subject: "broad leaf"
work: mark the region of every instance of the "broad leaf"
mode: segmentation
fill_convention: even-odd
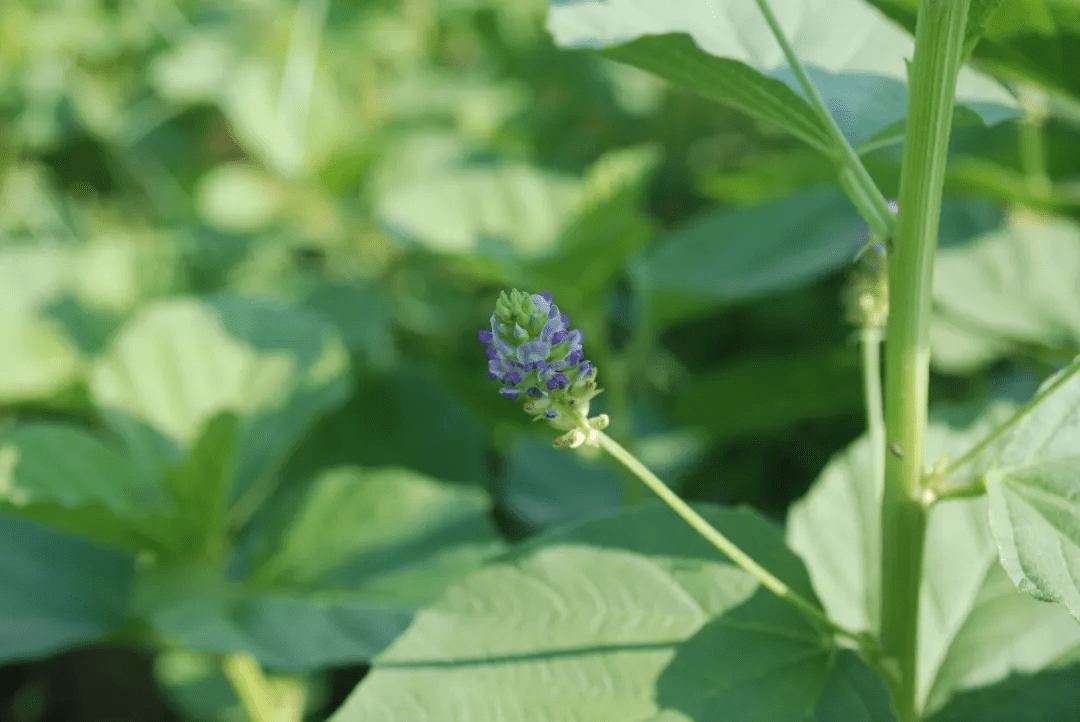
[[[928,526],[920,616],[918,686],[919,702],[927,714],[939,709],[958,692],[998,683],[1012,673],[1030,673],[1055,665],[1080,651],[1080,629],[1062,608],[1038,602],[1012,588],[1000,567],[986,515],[985,500],[947,501],[932,508]],[[828,612],[842,623],[870,630],[877,626],[880,522],[878,513],[880,493],[870,482],[868,448],[863,440],[831,462],[810,494],[790,511],[789,538],[793,547],[801,553]],[[956,457],[1002,420],[1000,411],[971,428],[955,429],[937,424],[929,429],[927,459],[946,453]]]
[[[828,349],[820,351],[743,358],[722,368],[700,374],[681,391],[676,401],[674,416],[684,424],[702,428],[714,436],[722,438],[783,427],[804,421],[857,412],[862,408],[858,357],[853,350]]]
[[[405,470],[341,468],[329,471],[296,488],[282,488],[253,523],[254,529],[245,537],[239,567],[249,566],[242,578],[229,578],[217,568],[192,565],[164,565],[139,577],[139,611],[160,633],[183,642],[188,648],[210,652],[248,651],[270,666],[297,669],[368,661],[403,630],[416,610],[431,602],[449,582],[468,572],[501,548],[486,494],[473,489],[442,483]]]
[[[635,272],[640,273],[641,285],[650,292],[654,315],[666,321],[706,311],[720,305],[796,287],[821,277],[848,262],[859,248],[863,224],[857,212],[839,190],[809,191],[751,207],[719,209],[705,212],[648,248]]]
[[[159,485],[141,476],[123,454],[88,431],[74,426],[45,423],[22,423],[0,436],[0,503],[8,508],[57,528],[93,538],[101,543],[134,551],[150,548],[164,549],[172,544],[169,526],[163,518],[166,507],[166,495]]]
[[[1003,228],[968,243],[938,251],[934,276],[934,303],[937,322],[931,333],[934,362],[953,370],[964,370],[987,362],[1009,349],[1033,346],[1075,352],[1080,346],[1080,295],[1077,291],[1077,280],[1080,276],[1080,230],[1069,220],[1014,213]]]
[[[74,537],[45,529],[35,523],[2,514],[0,521],[0,617],[0,662],[42,657],[81,644],[94,641],[120,624],[124,620],[132,574],[133,559],[129,556],[106,550]]]
[[[325,472],[285,497],[302,496],[295,504],[284,498],[269,512],[288,519],[275,537],[271,550],[248,576],[261,584],[307,587],[325,586],[331,576],[339,585],[345,577],[355,582],[385,573],[402,573],[406,567],[447,551],[453,544],[488,548],[499,538],[490,517],[490,501],[487,494],[476,489],[440,482],[405,469],[364,469],[344,467]]]
[[[110,426],[124,439],[143,474],[155,475],[166,465],[180,462],[213,416],[228,411],[240,419],[232,494],[241,494],[263,480],[318,417],[342,402],[348,391],[348,354],[332,328],[315,316],[291,306],[264,301],[226,298],[207,303],[184,298],[148,305],[122,329],[105,355],[96,362],[91,372],[91,393]]]
[[[1062,669],[1049,670],[1033,674],[1023,674],[1013,675],[994,685],[961,693],[955,697],[943,708],[928,718],[930,722],[1016,722],[1020,720],[1072,720],[1077,718],[1078,703],[1076,691],[1080,685],[1080,666],[1072,666]]]
[[[760,10],[752,3],[717,5],[707,0],[680,3],[678,7],[658,0],[621,0],[609,2],[553,0],[549,9],[548,26],[560,46],[598,50],[606,56],[650,71],[783,129],[826,152],[834,146],[825,126],[808,104]],[[770,3],[799,59],[813,69],[813,80],[848,138],[857,146],[871,141],[888,142],[898,139],[906,108],[906,61],[912,57],[913,41],[910,36],[860,0],[837,0],[824,6],[806,0],[774,0]],[[957,95],[959,108],[989,124],[1014,115],[1012,98],[993,80],[965,69],[958,80]]]
[[[821,703],[818,719],[853,719],[850,691],[862,690],[874,699],[854,706],[881,709],[885,687],[861,684],[862,675],[847,668],[856,661],[838,657],[831,645],[789,606],[760,588],[749,576],[725,560],[665,507],[645,507],[544,536],[474,573],[419,616],[413,626],[376,661],[375,668],[332,719],[338,722],[365,720],[471,719],[475,722],[547,719],[694,720],[804,719]],[[799,592],[813,598],[804,570],[770,524],[749,512],[707,509],[708,518]]]

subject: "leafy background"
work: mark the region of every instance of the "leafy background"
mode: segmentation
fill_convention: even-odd
[[[692,501],[751,506],[776,521],[863,428],[857,345],[844,317],[845,268],[861,243],[862,225],[810,129],[797,139],[780,130],[788,120],[721,105],[631,66],[660,71],[648,40],[594,54],[555,45],[597,46],[560,19],[575,9],[555,2],[549,34],[544,0],[203,1],[10,0],[0,5],[0,518],[0,718],[15,720],[239,719],[238,708],[213,655],[242,648],[288,678],[311,719],[324,719],[367,672],[367,664],[452,582],[507,545],[558,525],[580,524],[468,583],[501,587],[500,575],[541,563],[607,569],[647,542],[603,527],[622,503],[628,481],[604,460],[549,448],[550,434],[493,392],[475,339],[500,288],[550,289],[585,335],[605,391],[596,404],[613,417],[612,432]],[[1054,92],[1044,129],[1048,177],[1037,177],[1021,152],[1021,123],[995,87],[969,80],[955,131],[936,280],[932,399],[961,409],[1029,398],[1043,378],[1080,351],[1076,167],[1080,167],[1080,83],[1074,73],[1080,16],[1061,5],[1008,0],[973,53],[976,63],[1015,84],[1039,83]],[[905,42],[913,3],[875,2],[897,25],[858,2],[889,64],[855,54],[831,63],[826,41],[801,45],[844,128],[884,190],[896,194]],[[928,706],[995,676],[968,659],[952,679],[926,671]],[[940,718],[1000,708],[993,694],[1022,699],[1023,678],[960,698]],[[694,616],[681,620],[680,665],[730,632],[718,623],[694,634]],[[861,669],[845,656],[805,672],[815,685],[856,684]],[[752,66],[781,98],[795,97],[778,59],[764,52]],[[993,485],[991,504],[1008,505],[1033,485],[1023,468]],[[787,538],[817,574],[805,524],[821,506],[808,501]],[[860,622],[863,583],[855,579],[846,602],[817,589],[833,613]],[[842,468],[854,450],[835,458],[823,478],[839,504],[854,504]],[[995,558],[987,535],[956,522],[981,564]],[[1003,582],[980,566],[968,598],[985,601]],[[990,633],[946,614],[941,623],[961,642]],[[877,112],[843,105],[851,87],[877,92]],[[1061,648],[1061,672],[1040,689],[1067,690],[1076,678]],[[706,604],[718,622],[757,599]],[[657,690],[683,705],[678,677],[660,675]],[[777,541],[786,569],[805,586],[807,573]],[[708,699],[682,714],[714,714],[731,700]],[[659,565],[706,553],[655,550]],[[559,539],[584,539],[603,551],[566,551]],[[735,526],[762,523],[739,512],[714,512]],[[1027,673],[1048,661],[1025,656],[1007,669]],[[766,607],[779,630],[800,623]],[[793,653],[825,658],[812,639]],[[694,572],[704,579],[727,572],[714,563]],[[407,656],[415,631],[388,658]]]

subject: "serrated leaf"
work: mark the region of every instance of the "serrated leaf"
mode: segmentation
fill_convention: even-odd
[[[998,562],[983,499],[951,501],[934,506],[929,517],[920,610],[918,685],[919,704],[927,714],[939,709],[958,693],[999,683],[1011,673],[1028,673],[1047,668],[1080,651],[1080,627],[1060,608],[1038,602],[1010,587]],[[871,488],[868,448],[863,440],[830,463],[809,495],[792,508],[789,519],[789,541],[802,554],[826,609],[837,621],[867,630],[877,625],[880,520],[878,515],[880,491]],[[1001,409],[975,425],[961,430],[933,424],[928,431],[927,459],[946,452],[955,458],[1002,420]]]
[[[418,721],[453,719],[508,722],[544,719],[730,720],[806,718],[820,701],[836,663],[835,651],[791,607],[764,591],[747,575],[721,557],[665,507],[646,507],[543,536],[476,572],[451,589],[376,661],[374,669],[332,719],[338,722],[373,719]],[[813,596],[798,559],[784,548],[774,527],[750,512],[705,509],[706,517],[802,594]]]
[[[1080,621],[1080,484],[1080,456],[1061,458],[1040,460],[1030,465],[1012,469],[990,469],[985,477],[990,501],[990,520],[1001,554],[1002,565],[1021,590],[1041,599],[1063,603]]]
[[[674,5],[657,0],[585,1],[551,1],[547,27],[563,47],[596,49],[606,56],[648,70],[779,127],[827,153],[834,145],[825,126],[806,101],[760,10],[752,4],[716,4],[703,0]],[[856,146],[872,139],[881,142],[899,139],[898,129],[906,111],[906,72],[904,62],[912,56],[913,39],[863,2],[844,0],[821,5],[802,0],[783,0],[770,3],[799,60],[813,68],[813,79],[844,132]],[[958,105],[990,124],[1015,115],[1013,99],[991,79],[964,69],[957,85]]]
[[[179,463],[212,417],[222,412],[235,413],[241,421],[232,494],[243,493],[264,478],[319,416],[341,403],[349,390],[347,351],[331,327],[314,315],[294,307],[273,302],[225,297],[211,302],[177,299],[149,304],[122,329],[107,352],[94,365],[91,375],[92,400],[101,408],[108,424],[123,438],[142,473],[154,477],[165,465]]]
[[[0,587],[0,616],[5,621],[0,627],[0,660],[5,662],[42,657],[81,644],[93,642],[120,624],[125,617],[128,591],[131,583],[133,559],[129,556],[103,549],[78,538],[46,529],[33,522],[0,514],[0,576],[4,580]]]

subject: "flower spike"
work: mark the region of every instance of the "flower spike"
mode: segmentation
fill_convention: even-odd
[[[596,383],[597,368],[584,356],[582,331],[569,327],[569,319],[560,310],[549,291],[531,294],[516,290],[500,293],[490,320],[490,328],[479,330],[478,339],[485,346],[489,377],[501,383],[500,395],[514,401],[524,399],[523,409],[537,420],[543,419],[561,431],[571,432],[563,445],[575,446],[590,440],[572,433],[582,434],[580,427],[587,416],[591,399],[599,393]]]

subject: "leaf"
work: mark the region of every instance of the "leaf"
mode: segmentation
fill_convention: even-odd
[[[716,306],[800,286],[831,272],[852,258],[859,246],[863,223],[850,202],[836,189],[810,191],[747,208],[722,208],[699,215],[649,248],[636,272],[641,273],[641,282],[650,294],[655,313],[667,322]]]
[[[5,662],[43,657],[77,645],[95,641],[121,623],[125,617],[128,593],[131,582],[133,561],[131,557],[106,550],[74,537],[46,529],[35,523],[2,514],[0,518],[0,574],[4,581],[0,588],[0,616],[5,621],[0,630],[0,660]]]
[[[803,421],[859,411],[863,405],[859,382],[859,361],[853,350],[828,349],[771,356],[745,357],[719,369],[697,375],[680,393],[676,400],[674,415],[683,424],[706,429],[713,436],[721,438],[769,430]]]
[[[929,517],[920,607],[918,697],[924,712],[933,713],[962,691],[994,685],[1015,672],[1028,673],[1049,667],[1080,652],[1080,627],[1060,608],[1038,602],[1012,588],[997,562],[983,499],[949,501],[932,507]],[[880,494],[869,483],[869,451],[864,440],[830,462],[808,496],[793,506],[789,518],[789,542],[803,557],[826,609],[839,623],[872,630],[877,626],[880,521],[878,513]],[[1001,421],[1000,408],[966,429],[935,424],[928,429],[927,458],[932,459],[944,452],[956,456]]]
[[[172,544],[169,527],[164,518],[166,498],[162,488],[142,477],[121,453],[84,429],[52,423],[19,423],[0,436],[0,501],[9,509],[58,529],[89,537],[103,544],[133,551],[149,548],[164,549]]]
[[[934,293],[935,316],[948,324],[945,328],[934,328],[931,335],[933,355],[947,357],[951,367],[961,370],[989,359],[1006,349],[1019,346],[1038,346],[1075,352],[1080,346],[1080,303],[1075,284],[1080,275],[1080,231],[1072,221],[1014,212],[1000,230],[985,235],[965,245],[940,249],[935,260]],[[972,350],[969,355],[958,354],[946,334],[950,327],[957,327],[972,337]]]
[[[580,181],[573,177],[540,170],[526,165],[505,163],[496,165],[453,168],[400,184],[378,195],[376,212],[381,222],[397,236],[420,243],[434,251],[446,254],[472,254],[506,260],[538,258],[554,250],[560,229],[572,216],[582,194]]]
[[[251,488],[268,474],[318,417],[342,403],[349,389],[347,352],[331,327],[313,315],[294,307],[269,301],[223,298],[204,303],[189,298],[150,303],[122,329],[107,352],[95,363],[91,375],[91,394],[111,427],[124,439],[143,474],[156,475],[164,465],[181,462],[213,415],[228,411],[241,420],[232,492],[234,496]]]
[[[619,508],[624,494],[618,476],[606,468],[584,458],[580,453],[553,448],[550,444],[528,438],[508,453],[503,491],[505,503],[510,514],[534,528],[545,528],[610,512]]]
[[[306,485],[299,503],[280,502],[279,514],[289,519],[275,537],[273,548],[248,576],[261,584],[319,588],[335,571],[339,581],[344,573],[354,580],[392,571],[396,572],[446,550],[451,544],[491,545],[499,537],[490,517],[490,498],[477,489],[442,483],[406,469],[364,469],[345,467],[325,471]]]
[[[1080,714],[1080,698],[1076,693],[1080,680],[1080,665],[1063,669],[1046,671],[1029,675],[1013,675],[992,686],[962,693],[953,698],[945,707],[929,717],[929,722],[1014,722],[1028,718],[1044,720],[1073,720]]]
[[[665,507],[644,507],[543,536],[481,569],[450,589],[439,603],[420,614],[413,626],[376,660],[374,669],[332,719],[336,722],[359,720],[425,720],[468,719],[478,722],[546,719],[679,720],[801,719],[817,704],[836,664],[835,651],[788,605],[772,596],[716,552]],[[784,548],[774,527],[750,512],[706,509],[705,516],[800,593],[813,597],[799,559]],[[725,648],[739,654],[716,654]]]
[[[787,131],[828,154],[834,146],[825,126],[805,99],[759,9],[751,4],[717,6],[704,0],[674,6],[654,0],[609,2],[552,0],[547,25],[559,46],[595,50],[607,57],[645,69]],[[906,60],[912,56],[913,38],[862,2],[844,0],[820,6],[804,0],[787,0],[770,3],[798,58],[812,69],[813,79],[838,123],[853,144],[897,141],[906,106]],[[957,82],[958,105],[989,125],[1015,115],[1013,99],[995,82],[966,68]]]
[[[1043,600],[1061,602],[1080,621],[1080,489],[1076,483],[1080,470],[1080,457],[1045,459],[1017,469],[992,469],[987,472],[987,488],[991,503],[990,518],[1005,570],[1021,590]]]
[[[165,565],[140,577],[138,610],[160,632],[190,648],[210,652],[248,651],[270,666],[298,669],[367,661],[405,628],[416,609],[433,600],[451,580],[470,571],[499,548],[499,537],[490,517],[490,502],[482,492],[438,482],[404,470],[343,468],[324,473],[299,492],[284,489],[257,520],[256,539],[247,538],[247,554],[259,557],[241,579],[228,579],[216,568],[181,564]]]
[[[217,653],[250,652],[268,667],[295,670],[364,662],[392,641],[407,625],[412,615],[410,610],[396,605],[368,601],[361,595],[338,593],[318,595],[282,590],[247,588],[242,583],[224,580],[216,570],[194,566],[170,565],[139,574],[133,609],[167,641],[193,650]]]

